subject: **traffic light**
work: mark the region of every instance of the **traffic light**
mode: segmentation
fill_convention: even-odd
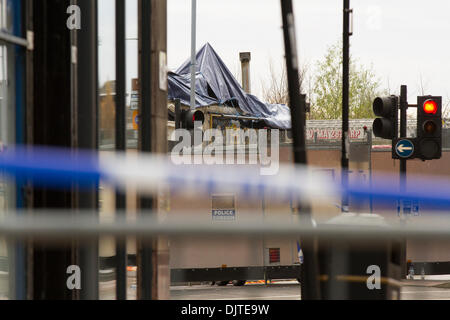
[[[387,139],[392,139],[397,138],[398,134],[398,104],[399,98],[393,95],[386,97],[378,97],[374,100],[373,107],[374,114],[380,118],[376,118],[373,124],[373,132],[376,137]]]
[[[203,127],[205,120],[205,115],[202,111],[198,110],[189,110],[182,112],[182,124],[183,128],[191,132],[191,147],[196,147],[202,144],[203,138]]]
[[[185,129],[191,130],[195,128],[197,122],[198,123],[202,125],[203,125],[205,121],[205,116],[203,112],[199,110],[190,110],[183,112],[182,118],[183,120],[183,125]]]
[[[417,157],[425,160],[440,159],[442,155],[442,97],[426,96],[419,96],[417,107],[418,112],[417,117],[417,143],[418,153]]]

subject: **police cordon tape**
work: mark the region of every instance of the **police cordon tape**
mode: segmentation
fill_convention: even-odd
[[[305,167],[286,164],[280,164],[278,174],[267,176],[261,175],[258,166],[242,164],[234,165],[174,164],[169,156],[160,156],[147,154],[113,153],[100,154],[96,152],[46,148],[10,147],[0,153],[0,172],[15,179],[19,184],[29,182],[38,187],[72,188],[75,183],[79,188],[91,188],[99,185],[100,181],[125,191],[130,186],[135,187],[139,194],[146,195],[156,194],[165,188],[170,188],[171,193],[183,193],[198,194],[202,192],[238,192],[248,197],[259,197],[263,191],[269,193],[273,197],[284,199],[293,197],[302,200],[312,198],[322,198],[328,200],[347,194],[354,201],[365,201],[390,202],[398,200],[406,200],[426,202],[438,210],[446,210],[450,208],[450,184],[447,179],[422,176],[408,176],[408,187],[406,191],[399,190],[398,175],[377,174],[372,183],[354,181],[345,188],[318,168],[311,166]]]

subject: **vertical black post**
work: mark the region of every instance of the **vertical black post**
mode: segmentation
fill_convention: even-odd
[[[151,42],[152,38],[151,27],[152,5],[150,0],[139,0],[139,49],[140,53],[139,64],[139,78],[140,88],[139,92],[140,96],[140,115],[139,132],[140,136],[139,143],[139,148],[141,152],[152,152],[151,106],[152,87],[151,78]],[[141,239],[138,243],[138,252],[137,256],[138,272],[138,298],[142,300],[152,300],[153,278],[152,242],[147,239]],[[139,207],[141,211],[152,210],[154,202],[152,197],[141,197],[139,200]]]
[[[175,129],[180,129],[181,127],[181,104],[180,99],[176,99],[175,102]]]
[[[343,17],[343,71],[342,114],[342,153],[341,151],[342,185],[344,190],[347,188],[348,184],[349,154],[349,148],[350,140],[348,132],[349,130],[349,58],[350,22],[350,0],[344,0]],[[342,212],[348,212],[349,208],[349,199],[347,193],[344,191],[342,200]]]
[[[33,66],[34,56],[34,51],[30,50],[27,50],[26,55],[26,91],[25,114],[25,140],[27,145],[33,145],[33,132],[34,128],[33,124],[34,98],[34,70]],[[25,259],[26,277],[24,280],[26,288],[25,289],[25,299],[30,300],[33,298],[33,262],[32,264],[33,247],[31,241],[27,241],[25,245]],[[33,10],[34,0],[26,0],[26,30],[29,31],[34,32],[34,25]],[[33,190],[31,185],[29,182],[25,188],[24,197],[25,207],[28,209],[33,207]],[[16,297],[19,299],[22,297]]]
[[[401,86],[400,103],[400,138],[407,138],[407,111],[408,107],[407,96],[407,88],[406,84]],[[407,159],[400,159],[400,191],[406,191],[407,175]],[[399,253],[401,270],[402,274],[401,275],[402,277],[406,276],[407,272],[406,267],[406,253],[407,241],[403,240],[401,244],[400,252]],[[401,210],[402,207],[401,202],[399,205]],[[401,211],[400,213],[401,217],[402,215]]]
[[[167,0],[139,0],[139,71],[140,97],[139,148],[140,152],[167,155],[168,150],[167,127],[168,116],[167,111],[167,68],[166,64],[167,48]],[[169,299],[169,294],[169,278],[169,251],[167,241],[160,237],[152,237],[148,236],[138,239],[137,246],[137,293],[138,299],[148,300],[153,299]],[[141,215],[149,214],[157,216],[159,212],[157,197],[144,197],[140,196],[138,203]]]
[[[71,108],[72,80],[72,63],[71,34],[66,25],[68,15],[64,14],[71,4],[69,0],[50,1],[46,0],[35,0],[33,6],[34,28],[34,104],[32,129],[33,145],[65,147],[69,149],[72,145],[72,112]],[[67,267],[75,263],[72,256],[72,241],[68,240],[50,244],[39,242],[34,238],[33,249],[33,259],[27,260],[32,263],[32,284],[33,298],[37,300],[71,300],[73,291],[67,289]],[[56,190],[49,188],[33,187],[33,208],[46,210],[57,209],[69,210],[73,208],[73,190]]]
[[[306,122],[306,104],[305,95],[300,95],[299,68],[299,64],[297,50],[295,23],[292,5],[292,0],[281,0],[284,38],[285,46],[287,69],[292,128],[294,143],[293,147],[295,164],[307,165],[305,126]],[[320,299],[320,292],[318,272],[317,254],[314,240],[302,239],[302,247],[304,258],[304,263],[302,267],[301,284],[301,289],[302,299],[307,300],[316,299]],[[298,208],[300,217],[306,224],[312,224],[311,217],[310,204],[303,200],[298,202]]]
[[[98,141],[97,137],[98,129],[98,86],[97,25],[97,0],[78,0],[77,3],[82,14],[82,22],[81,29],[77,31],[77,98],[78,102],[76,119],[77,123],[77,145],[74,147],[85,150],[98,150]],[[79,298],[83,300],[97,300],[99,295],[98,262],[98,237],[94,237],[87,239],[80,239],[78,243],[78,254],[81,271],[81,289]],[[91,188],[85,191],[78,191],[77,206],[80,210],[86,210],[98,217],[98,182],[93,182]]]
[[[373,137],[373,133],[372,129],[371,129],[367,131],[368,138],[367,143],[368,141],[369,152],[368,150],[369,168],[369,182],[370,190],[372,187],[372,176],[373,178],[372,171],[372,157]],[[373,197],[374,196],[370,195],[370,213],[373,213]]]
[[[407,111],[408,107],[407,96],[407,86],[403,85],[401,86],[400,105],[400,138],[407,138]],[[405,159],[400,159],[400,186],[402,190],[406,190],[406,180],[407,160]]]
[[[10,86],[14,88],[15,94],[14,104],[15,104],[15,134],[7,139],[6,143],[13,143],[15,138],[15,144],[20,145],[25,143],[25,130],[26,126],[25,121],[26,101],[25,103],[26,91],[26,48],[19,46],[12,46],[8,56],[15,56],[14,63],[14,67],[7,71],[14,74],[11,78]],[[25,300],[26,296],[26,266],[25,262],[26,248],[24,240],[10,240],[8,242],[10,279],[9,284],[9,295],[10,299]],[[12,2],[13,20],[13,35],[22,38],[26,37],[27,24],[26,15],[26,2]],[[25,207],[25,200],[23,192],[26,185],[19,181],[16,181],[16,196],[15,203],[18,210],[17,215],[22,214],[18,212]],[[14,119],[14,115],[11,114],[11,120]]]
[[[116,96],[115,105],[116,109],[115,130],[115,143],[116,151],[121,152],[126,152],[126,39],[126,9],[125,0],[116,0],[116,90]],[[117,279],[116,286],[116,296],[117,300],[127,300],[127,261],[126,238],[119,237],[116,241],[116,275]],[[126,219],[126,195],[124,192],[116,191],[116,217],[122,219]]]

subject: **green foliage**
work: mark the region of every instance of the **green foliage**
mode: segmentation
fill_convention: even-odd
[[[317,71],[313,81],[312,89],[310,93],[311,111],[309,119],[337,119],[342,118],[342,47],[339,43],[330,47],[323,60],[317,63]],[[351,57],[350,62],[350,79],[349,94],[350,118],[355,119],[374,118],[372,107],[373,100],[381,94],[379,81],[376,77],[372,69],[368,69],[361,65],[357,65]]]

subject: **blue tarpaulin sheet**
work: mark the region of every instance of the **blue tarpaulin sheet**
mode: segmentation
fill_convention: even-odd
[[[239,107],[244,113],[243,115],[255,117],[265,121],[271,128],[287,129],[291,129],[291,119],[290,110],[286,105],[278,104],[270,104],[261,102],[256,96],[246,93],[241,86],[209,43],[206,43],[199,51],[196,56],[197,62],[196,69],[196,108],[214,105],[225,105]],[[169,72],[168,77],[168,95],[170,100],[180,99],[181,103],[185,105],[190,105],[191,75],[190,67],[191,63],[189,59],[174,72]]]

